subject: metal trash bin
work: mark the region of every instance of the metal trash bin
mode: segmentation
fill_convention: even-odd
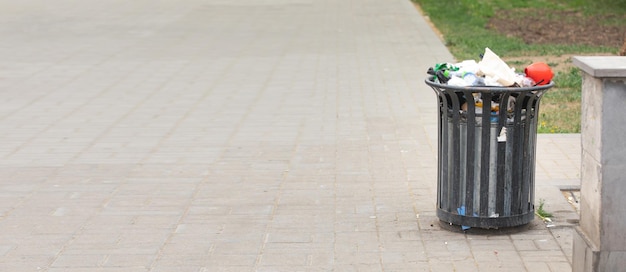
[[[442,221],[467,227],[490,228],[511,227],[523,225],[533,221],[534,215],[535,159],[538,111],[541,97],[554,83],[532,87],[457,87],[436,83],[433,76],[424,81],[437,93],[439,103],[437,216]]]

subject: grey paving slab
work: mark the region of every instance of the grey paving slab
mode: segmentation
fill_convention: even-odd
[[[446,230],[435,217],[437,133],[435,96],[423,82],[425,69],[437,62],[453,61],[450,54],[409,0],[372,1],[290,0],[80,1],[0,0],[0,195],[0,271],[474,271],[569,271],[571,267],[571,223],[564,219],[577,216],[558,188],[579,184],[580,135],[539,135],[537,166],[537,195],[558,218],[552,228],[537,220],[520,233],[465,234]]]

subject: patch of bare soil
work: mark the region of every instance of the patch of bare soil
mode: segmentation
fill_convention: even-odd
[[[568,11],[533,9],[516,9],[500,11],[492,17],[487,27],[508,36],[518,37],[530,44],[544,44],[548,43],[557,44],[574,44],[600,46],[615,47],[619,48],[626,43],[626,14],[614,15],[608,15],[603,17],[591,16],[587,16],[579,11]],[[612,24],[606,24],[607,21],[616,22]]]

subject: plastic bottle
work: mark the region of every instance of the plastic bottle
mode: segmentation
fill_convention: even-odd
[[[475,75],[474,73],[465,73],[463,76],[463,80],[466,82],[467,86],[484,86],[485,84],[484,79]]]

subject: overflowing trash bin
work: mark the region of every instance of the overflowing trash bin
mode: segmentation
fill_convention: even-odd
[[[437,215],[441,221],[462,226],[463,230],[471,227],[488,228],[512,227],[527,224],[534,219],[535,158],[538,114],[540,100],[545,92],[554,85],[549,75],[546,82],[538,82],[527,77],[520,80],[528,80],[525,88],[514,82],[511,86],[488,86],[483,83],[476,83],[476,79],[464,86],[447,84],[439,71],[446,70],[439,67],[425,81],[435,92],[438,98],[439,115],[438,120],[438,164]],[[493,77],[482,80],[494,81]]]

